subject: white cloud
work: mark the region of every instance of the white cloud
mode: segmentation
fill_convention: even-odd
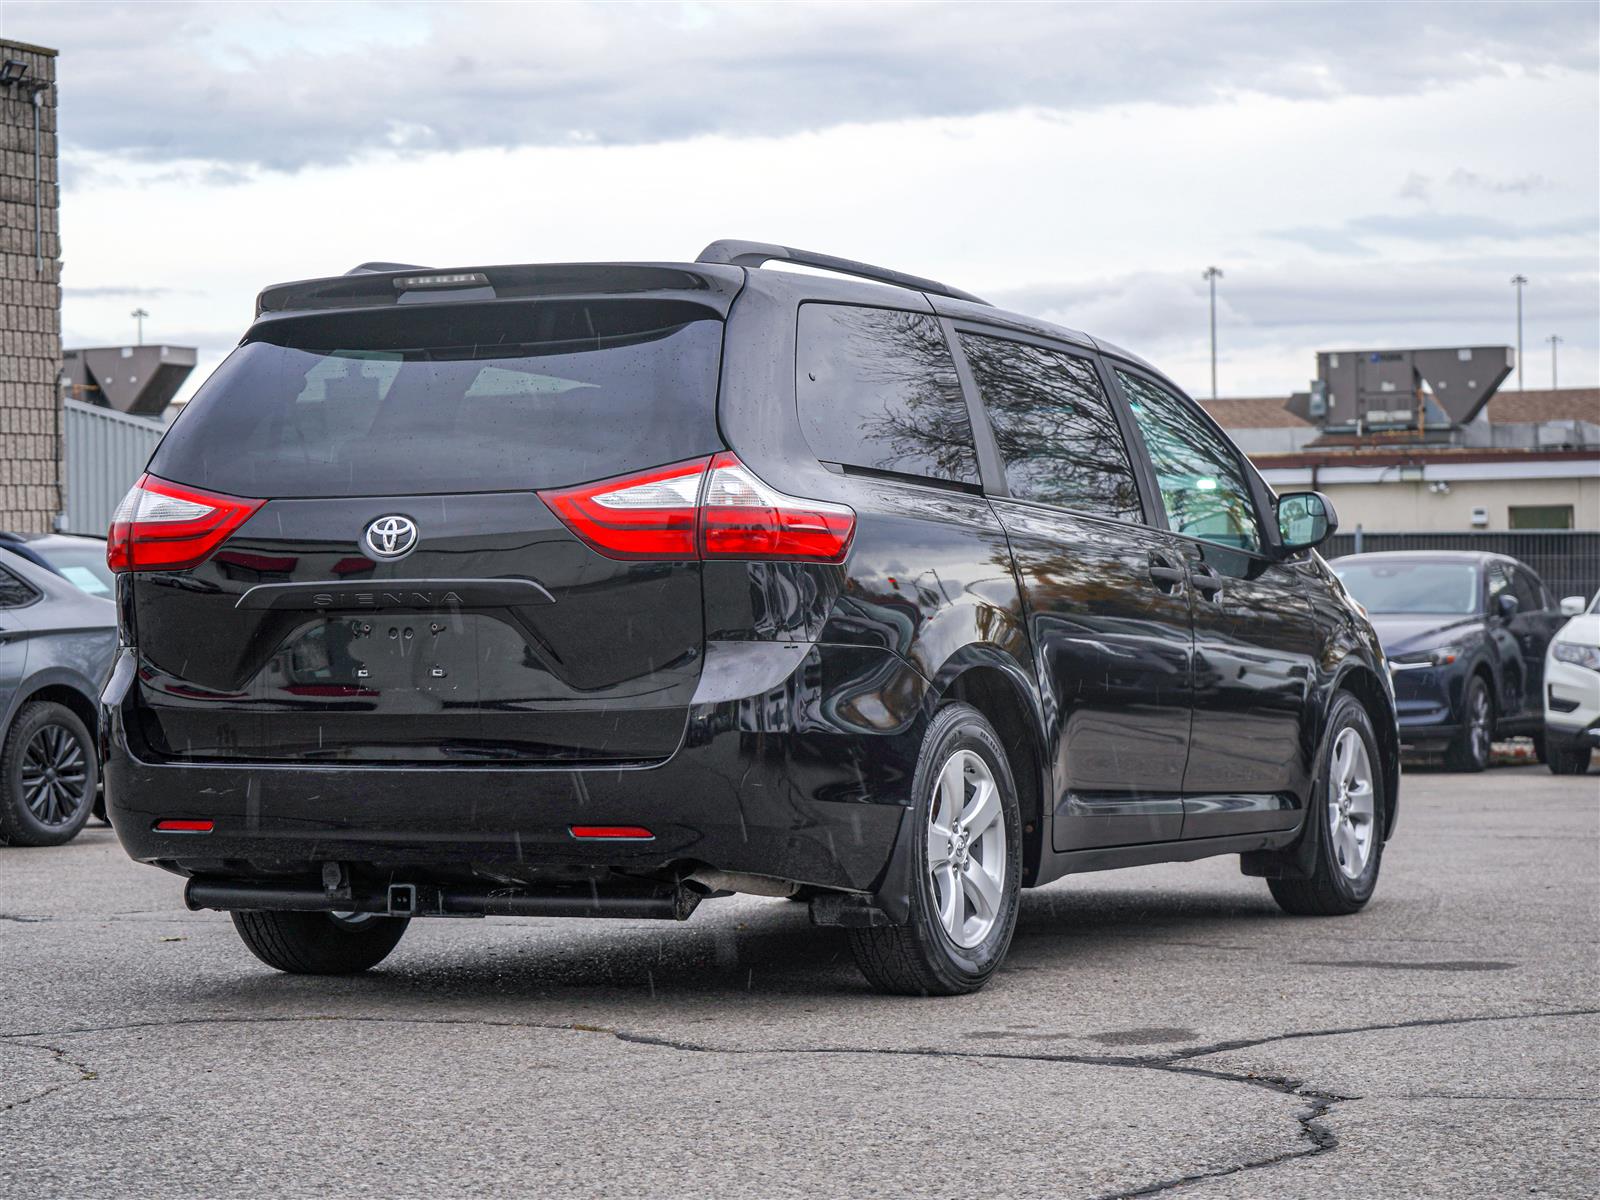
[[[389,147],[420,153],[482,147],[657,143],[704,135],[771,136],[857,121],[957,117],[1028,107],[1080,112],[1141,101],[1183,106],[1250,94],[1302,99],[1413,95],[1460,83],[1592,67],[1596,28],[1594,6],[1562,3],[1018,4],[575,4],[38,3],[11,0],[0,10],[9,34],[62,47],[63,108],[85,148],[148,161],[194,158],[288,169],[349,161]]]
[[[111,343],[131,337],[134,299],[152,311],[146,337],[201,345],[203,374],[248,325],[254,292],[270,281],[337,273],[370,258],[450,266],[500,262],[689,258],[714,237],[748,237],[813,247],[938,278],[1128,345],[1195,391],[1209,390],[1203,268],[1213,261],[1227,272],[1220,287],[1223,391],[1267,393],[1303,386],[1319,347],[1510,342],[1514,337],[1509,275],[1529,274],[1527,339],[1562,333],[1562,379],[1573,384],[1599,377],[1600,129],[1592,48],[1587,68],[1449,70],[1450,53],[1409,76],[1413,90],[1386,95],[1369,61],[1310,76],[1263,50],[1223,61],[1215,83],[1161,83],[1161,67],[1188,70],[1174,48],[1170,14],[1073,8],[1101,37],[1115,20],[1142,34],[1095,69],[1150,84],[1128,102],[1107,88],[1062,108],[1033,76],[1000,79],[1010,61],[1041,58],[1026,23],[972,34],[990,56],[951,69],[985,77],[972,108],[1001,95],[1009,104],[968,116],[885,113],[860,101],[791,121],[730,120],[739,130],[621,144],[598,133],[592,141],[447,149],[377,147],[352,136],[345,116],[388,95],[390,75],[427,49],[437,76],[452,69],[452,43],[410,27],[359,73],[338,76],[344,94],[328,102],[328,132],[346,149],[289,172],[253,164],[247,152],[225,161],[90,148],[105,133],[64,107],[68,179],[64,205],[69,343]],[[752,73],[785,56],[814,79],[866,63],[893,26],[876,8],[829,9],[812,29],[801,16],[763,17],[778,46],[750,60]],[[751,36],[753,19],[716,7],[652,10],[667,61],[689,76],[706,60],[729,72],[729,23]],[[898,8],[903,94],[935,109],[955,83],[925,78],[909,65],[950,38]],[[616,49],[590,16],[540,43],[609,97],[595,63]],[[478,112],[540,112],[537,131],[580,110],[561,94],[511,81],[505,96],[478,99]],[[205,143],[174,111],[188,93],[157,70],[143,86],[177,123],[173,146]],[[1245,18],[1210,8],[1214,22],[1184,26],[1198,56]],[[222,64],[250,97],[268,68],[229,58]],[[1554,37],[1541,27],[1495,48],[1498,63]],[[75,63],[70,45],[61,59],[65,98],[95,59]],[[221,10],[206,8],[213,43],[240,40]],[[488,66],[526,55],[526,42],[489,43]],[[679,128],[635,94],[636,122]],[[758,106],[785,102],[781,73]],[[1397,197],[1413,178],[1428,181],[1418,198]],[[360,21],[347,16],[347,40],[359,46]],[[246,150],[264,135],[239,127]],[[111,294],[135,286],[166,295]]]

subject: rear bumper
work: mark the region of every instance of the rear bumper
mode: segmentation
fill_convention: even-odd
[[[351,865],[355,874],[384,881],[581,879],[607,872],[645,875],[697,865],[834,888],[870,891],[881,881],[897,836],[925,720],[926,683],[902,659],[879,647],[753,642],[708,644],[704,675],[687,720],[683,744],[668,761],[651,767],[585,769],[161,762],[137,741],[137,723],[126,719],[134,667],[132,651],[121,651],[101,702],[108,816],[130,856],[187,875],[231,880],[311,879],[327,861]],[[641,825],[654,835],[648,840],[579,841],[570,828],[582,825]],[[172,819],[212,821],[209,833],[161,833],[154,825]]]

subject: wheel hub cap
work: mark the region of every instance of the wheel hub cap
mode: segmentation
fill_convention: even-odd
[[[1354,729],[1344,729],[1337,735],[1329,762],[1327,792],[1328,796],[1328,831],[1334,859],[1344,877],[1354,880],[1364,873],[1373,851],[1375,831],[1375,800],[1374,777],[1365,743]]]
[[[979,755],[965,750],[955,752],[936,775],[927,836],[928,856],[927,882],[940,924],[953,942],[966,949],[977,945],[989,935],[999,918],[1006,876],[1006,829],[998,788],[988,764]]]
[[[68,729],[54,725],[47,725],[36,732],[24,750],[21,777],[23,799],[34,818],[46,826],[66,826],[77,817],[86,800],[88,780],[88,766],[84,747]]]

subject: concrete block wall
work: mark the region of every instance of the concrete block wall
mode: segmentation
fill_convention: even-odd
[[[28,87],[0,88],[0,527],[27,532],[49,531],[62,507],[62,436],[58,380],[61,368],[59,200],[57,138],[56,51],[0,38],[0,60],[17,60],[27,65],[25,80],[49,83],[40,95],[38,244],[43,262],[36,254],[34,109]]]

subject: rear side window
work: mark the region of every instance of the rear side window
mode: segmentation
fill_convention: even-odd
[[[938,322],[928,315],[893,310],[810,303],[800,306],[797,333],[797,397],[801,426],[814,453],[822,460],[860,468],[974,485],[978,483],[976,455],[968,411],[951,354]]]
[[[487,305],[442,305],[289,319],[267,325],[229,357],[196,394],[155,452],[149,470],[161,478],[243,496],[322,497],[529,490],[594,480],[721,450],[714,417],[723,324],[698,305],[667,301],[599,300]]]
[[[0,609],[20,607],[31,603],[39,598],[40,593],[28,583],[0,566]]]
[[[1092,362],[1060,351],[991,337],[963,333],[960,339],[994,432],[1004,465],[1008,490],[1012,497],[1043,502],[1101,517],[1136,522],[1143,518],[1139,493],[1123,437]]]

